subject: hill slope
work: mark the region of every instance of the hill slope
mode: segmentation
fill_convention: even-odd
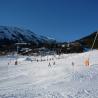
[[[58,56],[59,55],[52,56],[48,56],[42,57],[38,56],[34,57],[28,57],[30,58],[35,61],[31,62],[26,59],[27,57],[19,57],[18,59],[19,63],[16,67],[14,64],[15,58],[11,57],[12,58],[9,58],[5,56],[1,58],[0,59],[0,98],[98,98],[98,50],[94,50],[89,52],[76,54],[65,54]],[[83,62],[86,57],[87,59],[90,53],[90,67],[85,66]],[[48,66],[48,65],[50,61],[51,66]],[[53,65],[53,63],[55,60],[55,65]],[[74,62],[74,66],[73,67],[72,62]],[[50,60],[50,58],[53,58],[53,60]],[[41,61],[42,58],[45,61]],[[36,61],[38,58],[39,62]],[[9,61],[9,66],[8,64]],[[48,62],[47,60],[48,58]]]
[[[65,47],[64,51],[66,49],[67,52],[69,53],[70,52],[70,53],[74,53],[74,52],[77,53],[77,52],[83,52],[83,51],[86,51],[92,48],[91,48],[93,44],[94,41],[94,38],[95,38],[97,32],[93,32],[93,33],[91,33],[90,35],[84,37],[83,38],[79,39],[72,42],[68,43],[69,45],[67,45],[68,47]],[[98,43],[98,35],[96,40],[93,49],[97,49],[98,48],[98,44],[97,43]],[[66,45],[66,44],[65,44]]]
[[[87,36],[75,41],[75,42],[79,42],[83,47],[87,48],[91,48],[94,41],[94,39],[96,35],[97,32],[93,32],[93,33]],[[97,45],[98,41],[98,35],[93,48],[98,48],[98,43]]]

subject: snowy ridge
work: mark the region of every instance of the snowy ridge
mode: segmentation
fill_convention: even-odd
[[[19,64],[15,66],[14,64],[15,58],[11,57],[0,57],[0,98],[98,98],[98,50],[94,50],[88,52],[76,54],[63,54],[59,56],[60,55],[51,55],[40,57],[42,56],[29,56],[31,57],[25,56],[20,56],[18,59]],[[85,66],[83,62],[88,56],[90,59],[90,67]],[[49,66],[49,62],[50,62],[51,66]],[[72,65],[72,62],[74,62],[74,65]],[[28,58],[32,60],[30,60],[26,59]],[[55,65],[54,63],[55,60]],[[9,61],[9,66],[8,64]]]
[[[29,30],[19,29],[21,28],[14,27],[0,26],[0,40],[4,40],[5,39],[17,41],[22,42],[27,42],[25,41],[32,42],[33,42],[37,44],[42,43],[46,41],[46,42],[50,42],[50,43],[55,41],[55,40],[47,38],[48,37],[43,37],[36,34]]]

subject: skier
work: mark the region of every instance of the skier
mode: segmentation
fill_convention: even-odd
[[[54,60],[53,65],[55,65],[55,61]]]
[[[18,65],[17,59],[15,62],[15,65]]]
[[[9,61],[8,64],[9,66]]]
[[[74,62],[72,62],[72,66],[74,66]]]
[[[51,65],[49,61],[48,67],[51,67]]]
[[[37,61],[38,63],[38,58]]]

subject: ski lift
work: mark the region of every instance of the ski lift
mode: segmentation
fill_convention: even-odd
[[[84,61],[84,65],[89,67],[90,65],[90,54],[89,52],[88,59],[87,57]],[[97,32],[94,39],[92,46],[90,51],[92,51],[93,47],[94,47],[95,43],[96,40],[98,35],[98,30]]]

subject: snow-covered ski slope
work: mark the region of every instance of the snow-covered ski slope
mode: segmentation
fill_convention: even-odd
[[[58,55],[52,56],[40,57],[24,57],[20,56],[18,60],[18,65],[14,65],[15,58],[13,57],[8,57],[6,56],[0,57],[0,98],[98,98],[98,50],[94,50],[94,51],[77,54],[63,54],[59,56]],[[85,66],[83,62],[87,57],[90,57],[90,67]],[[50,66],[49,64],[50,61]],[[73,62],[74,64],[71,63]],[[42,58],[42,62],[41,60]]]

